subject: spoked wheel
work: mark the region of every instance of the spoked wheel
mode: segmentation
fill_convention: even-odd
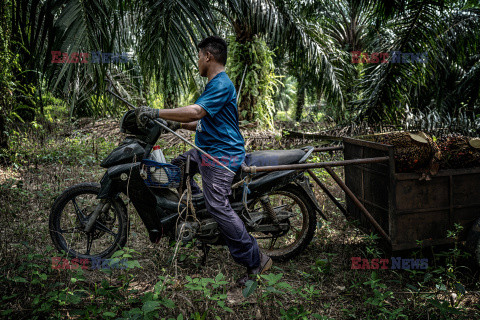
[[[250,209],[254,211],[267,211],[265,200],[269,202],[274,211],[278,217],[278,223],[288,226],[276,232],[251,232],[251,235],[255,237],[261,250],[275,260],[280,261],[288,260],[300,254],[312,240],[316,226],[316,213],[312,203],[304,193],[302,189],[297,189],[291,185],[286,187],[272,192],[267,195],[268,199],[264,198],[262,203],[261,198],[257,199],[251,204]],[[267,221],[262,221],[261,224],[270,223],[274,222],[267,218]]]
[[[56,200],[51,211],[49,224],[51,237],[55,246],[60,252],[65,251],[70,257],[87,258],[108,258],[117,250],[124,246],[127,240],[127,229],[128,221],[126,208],[121,199],[109,199],[102,206],[102,210],[90,232],[84,232],[85,225],[97,206],[102,201],[96,198],[100,188],[100,184],[90,183],[82,183],[69,188],[62,193]]]

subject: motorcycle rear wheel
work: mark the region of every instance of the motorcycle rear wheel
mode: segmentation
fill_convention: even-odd
[[[289,219],[289,231],[276,234],[267,234],[260,232],[251,232],[250,234],[255,237],[259,246],[261,251],[268,255],[275,261],[284,261],[292,259],[301,253],[308,245],[311,241],[314,235],[316,227],[316,212],[311,201],[301,188],[291,185],[285,187],[271,192],[267,194],[269,200],[275,211],[280,210],[285,210],[295,214]],[[266,211],[258,197],[250,206],[250,209],[257,211]]]
[[[119,250],[126,244],[127,238],[128,217],[126,207],[121,199],[108,199],[109,209],[105,212],[99,215],[95,224],[89,233],[84,232],[84,225],[100,201],[96,197],[101,189],[99,183],[82,183],[71,187],[65,190],[55,201],[51,210],[49,222],[50,235],[55,246],[59,252],[64,252],[71,257],[88,259],[97,258],[109,258],[115,251]]]

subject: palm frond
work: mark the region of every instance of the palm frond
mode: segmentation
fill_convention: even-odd
[[[147,2],[148,7],[142,20],[142,32],[139,47],[139,56],[142,68],[146,77],[158,80],[160,86],[168,86],[177,91],[179,82],[186,88],[188,84],[188,77],[192,75],[190,65],[194,63],[194,58],[197,53],[196,46],[200,38],[215,33],[214,19],[207,0],[190,0],[172,1],[159,0]]]
[[[395,123],[400,120],[406,105],[412,105],[408,94],[410,86],[423,81],[427,78],[432,76],[435,69],[431,64],[442,63],[432,50],[436,46],[435,42],[439,31],[444,27],[442,21],[438,21],[442,6],[436,1],[415,1],[407,2],[404,9],[399,15],[394,17],[395,23],[392,30],[395,35],[394,42],[383,42],[376,52],[391,52],[396,51],[404,53],[415,53],[428,52],[428,65],[421,63],[388,63],[367,65],[364,71],[365,75],[360,84],[365,93],[359,104],[361,111],[357,116],[363,119],[367,118],[370,123],[378,123],[383,120]]]

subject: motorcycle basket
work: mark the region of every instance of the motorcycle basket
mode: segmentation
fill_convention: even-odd
[[[174,165],[167,163],[160,163],[149,159],[145,159],[141,161],[143,165],[141,175],[144,180],[146,185],[150,187],[165,188],[175,188],[179,187],[181,180],[181,172],[180,168]]]

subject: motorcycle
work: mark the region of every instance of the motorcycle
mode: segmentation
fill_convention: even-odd
[[[186,180],[190,179],[188,159],[181,167],[167,163],[158,163],[149,159],[153,147],[161,136],[169,130],[163,120],[150,120],[144,128],[138,126],[133,109],[123,115],[120,125],[122,132],[130,134],[99,164],[107,170],[99,183],[80,183],[65,190],[55,201],[52,207],[49,220],[50,234],[55,247],[71,257],[86,259],[108,258],[116,251],[125,246],[129,231],[129,219],[126,205],[121,196],[125,195],[134,206],[147,230],[151,242],[158,243],[161,238],[168,237],[172,240],[187,242],[195,239],[204,251],[204,263],[210,246],[225,244],[216,222],[206,209],[203,194],[184,197],[181,189]],[[256,238],[261,250],[277,261],[284,261],[299,255],[312,240],[317,224],[316,212],[324,217],[313,193],[312,187],[303,170],[290,170],[267,173],[247,174],[240,168],[234,178],[230,203],[232,208],[241,218],[250,234]],[[247,154],[242,168],[247,166],[278,165],[304,163],[312,152],[313,146],[300,149],[259,151]],[[190,214],[185,217],[182,213],[188,210]]]

